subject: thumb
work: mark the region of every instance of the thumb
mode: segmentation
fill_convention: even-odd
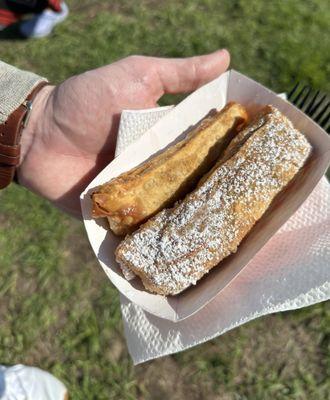
[[[230,55],[228,51],[224,49],[210,54],[200,56],[196,56],[188,58],[169,59],[163,58],[153,58],[153,63],[154,71],[158,80],[158,94],[160,98],[165,93],[170,93],[172,94],[190,92],[215,78],[227,70],[230,62]]]

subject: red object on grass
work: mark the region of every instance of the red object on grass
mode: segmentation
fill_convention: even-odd
[[[48,0],[48,6],[53,10],[58,12],[61,11],[61,6],[62,0]]]
[[[3,2],[0,0],[0,24],[4,27],[8,26],[20,20],[21,16],[25,14],[32,13],[41,13],[44,9],[49,8],[56,12],[60,12],[62,0],[37,0],[31,3],[31,1],[27,0],[26,2],[23,0],[15,1],[15,0]],[[14,12],[18,10],[20,12]]]
[[[17,13],[15,13],[9,10],[1,9],[0,10],[0,25],[4,27],[8,26],[18,21],[19,20],[21,15]]]

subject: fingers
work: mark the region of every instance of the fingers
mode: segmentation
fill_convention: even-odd
[[[230,62],[230,56],[228,51],[224,49],[210,54],[180,59],[153,58],[152,61],[154,71],[156,75],[159,97],[165,93],[170,93],[172,94],[190,92],[202,85],[214,79],[227,70]]]

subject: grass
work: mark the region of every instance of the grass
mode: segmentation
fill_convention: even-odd
[[[37,365],[53,373],[65,382],[73,399],[178,399],[265,400],[269,399],[322,400],[329,398],[330,359],[329,355],[330,311],[327,304],[321,304],[302,310],[269,316],[252,322],[205,344],[180,354],[159,359],[134,368],[126,351],[120,315],[118,294],[95,261],[84,234],[82,225],[52,208],[48,203],[19,187],[12,186],[0,194],[0,362],[10,364],[21,363]],[[0,38],[0,58],[19,67],[35,71],[57,83],[73,74],[137,53],[162,56],[186,56],[211,51],[221,47],[228,47],[232,54],[232,66],[279,92],[290,88],[295,80],[299,79],[330,92],[330,75],[329,30],[330,8],[327,0],[299,1],[222,1],[210,0],[178,2],[145,0],[141,2],[68,0],[71,11],[70,18],[56,29],[52,37],[36,41],[26,41]],[[177,99],[167,96],[161,103],[169,103]]]

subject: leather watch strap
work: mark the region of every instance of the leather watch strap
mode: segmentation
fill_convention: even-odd
[[[49,84],[47,81],[42,81],[35,87],[27,97],[23,104],[20,105],[8,118],[3,124],[0,124],[0,189],[7,187],[14,179],[16,167],[19,165],[20,159],[20,142],[22,130],[26,124],[32,108],[32,102],[36,95],[44,86]]]

